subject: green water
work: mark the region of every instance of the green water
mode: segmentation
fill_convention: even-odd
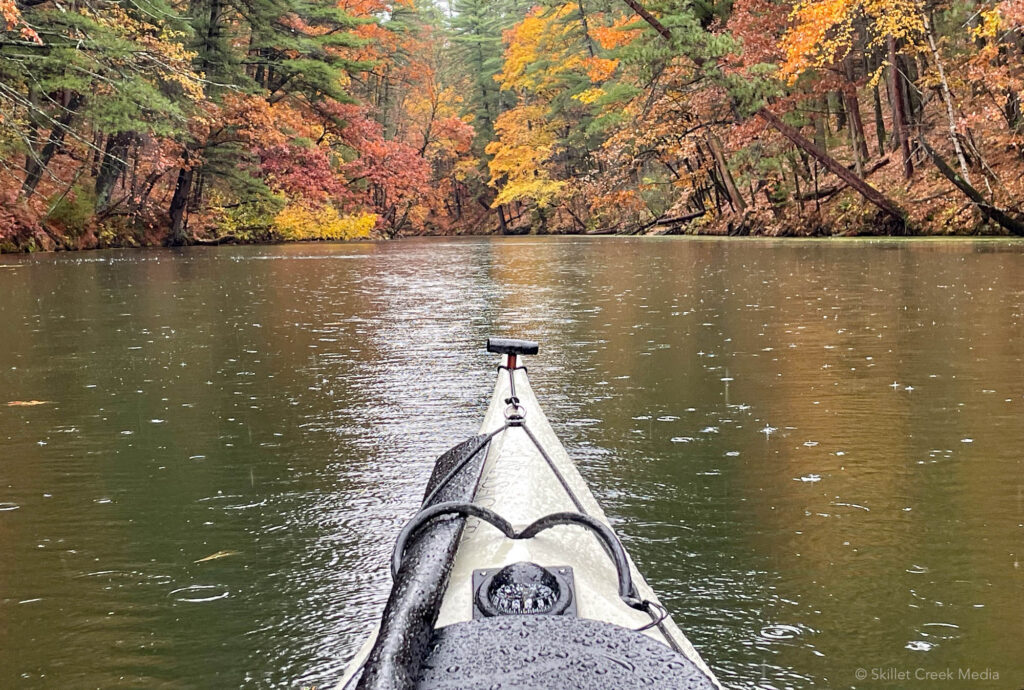
[[[807,242],[523,238],[68,254],[0,258],[0,687],[330,687],[378,614],[386,595],[391,542],[418,502],[436,454],[477,429],[493,383],[493,361],[481,348],[488,334],[531,336],[543,344],[530,372],[547,413],[640,567],[724,684],[734,688],[1020,688],[1024,674],[1024,244],[1000,242]],[[964,669],[999,679],[962,679]]]

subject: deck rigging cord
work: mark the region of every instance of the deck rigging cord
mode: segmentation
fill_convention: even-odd
[[[487,440],[511,427],[521,427],[559,482],[579,513],[584,516],[591,517],[555,463],[525,421],[526,411],[516,394],[514,372],[521,369],[526,373],[528,367],[515,364],[515,355],[509,355],[509,362],[505,365],[498,365],[498,370],[508,371],[510,395],[504,402],[509,406],[506,410],[506,424],[489,436]],[[621,597],[625,603],[635,609],[644,611],[650,616],[651,622],[634,630],[641,632],[657,626],[673,649],[680,651],[673,638],[664,627],[664,622],[669,616],[667,609],[658,603],[645,598],[641,599],[630,579],[630,590],[628,596]],[[607,555],[615,562],[616,556],[607,542],[599,540]]]
[[[497,368],[508,372],[510,396],[506,399],[505,423],[482,437],[474,448],[442,478],[423,500],[421,510],[405,525],[396,542],[392,557],[392,577],[397,576],[406,541],[424,524],[434,518],[446,514],[459,514],[465,517],[475,517],[493,525],[511,539],[531,538],[542,529],[530,532],[530,528],[554,516],[542,517],[521,533],[517,533],[503,518],[486,509],[466,503],[466,511],[436,511],[437,506],[445,505],[452,509],[456,504],[441,504],[430,506],[433,500],[495,437],[511,428],[522,429],[554,475],[581,517],[588,519],[574,522],[595,531],[594,525],[602,525],[592,517],[546,450],[526,423],[526,410],[515,392],[515,370],[527,371],[527,366],[515,365],[511,356],[509,364],[500,364]],[[641,599],[629,575],[628,562],[626,568],[628,588],[619,592],[626,605],[649,614],[651,622],[635,630],[644,631],[654,627],[661,629],[671,646],[675,647],[672,637],[663,629],[663,623],[669,614],[662,605],[645,598]],[[619,554],[623,550],[614,534],[608,540],[598,531],[599,542],[609,557],[615,562],[620,574],[620,585],[623,585],[622,570],[619,566]],[[571,519],[556,524],[574,524]],[[558,512],[557,516],[573,515]]]

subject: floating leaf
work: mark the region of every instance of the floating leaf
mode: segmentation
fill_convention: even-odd
[[[197,560],[193,562],[197,563],[201,563],[215,560],[241,554],[240,552],[235,550],[222,550]]]

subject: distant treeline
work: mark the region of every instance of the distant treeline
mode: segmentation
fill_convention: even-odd
[[[0,0],[0,245],[4,249],[268,241],[479,232],[673,232],[805,234],[1024,233],[1024,125],[1019,97],[1024,83],[1024,0],[972,3],[890,0],[576,1],[460,0],[437,4],[414,0],[145,0],[109,1]]]

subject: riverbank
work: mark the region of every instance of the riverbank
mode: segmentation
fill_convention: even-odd
[[[562,234],[654,236],[683,234],[725,236],[802,237],[915,236],[928,237],[969,236],[1013,237],[1013,233],[982,213],[982,206],[967,199],[934,168],[920,171],[910,183],[901,179],[898,165],[892,165],[888,158],[873,166],[871,183],[884,189],[907,213],[903,224],[877,209],[835,178],[820,174],[815,187],[784,203],[773,203],[771,193],[751,194],[752,202],[740,213],[729,210],[719,213],[711,209],[677,215],[668,214],[627,227],[610,227],[577,233],[567,232],[564,227],[553,233],[537,213],[524,212],[502,232],[496,213],[474,215],[472,222],[398,237],[423,236]],[[88,220],[81,226],[17,223],[10,206],[4,206],[0,221],[9,225],[0,229],[0,254],[166,246],[171,245],[169,228],[154,224],[104,226]],[[209,227],[184,239],[183,245],[213,245],[230,244],[271,245],[291,242],[372,239],[396,239],[374,225],[375,216],[367,215],[354,219],[318,224],[314,217],[300,219],[304,222],[283,232],[277,228],[241,230],[236,226]]]
[[[938,204],[919,207],[913,218],[902,226],[864,208],[860,208],[846,196],[840,196],[832,204],[807,204],[803,210],[751,209],[742,214],[711,215],[662,218],[630,228],[610,228],[577,234],[632,236],[658,236],[680,234],[719,236],[761,236],[765,238],[857,238],[861,236],[918,236],[922,238],[942,238],[946,236],[989,236],[995,238],[1015,236],[969,207],[952,208]],[[38,228],[32,231],[7,236],[0,241],[0,254],[167,247],[166,234],[149,230],[141,232],[121,232],[99,231],[89,228],[74,232],[61,232]],[[252,245],[266,246],[302,243],[408,239],[406,234],[392,239],[383,232],[371,231],[351,238],[340,236],[317,236],[291,239],[265,234],[212,233],[188,239],[186,246]],[[501,230],[477,227],[465,232],[447,232],[427,233],[408,236],[455,236],[502,235]],[[542,227],[525,227],[505,234],[551,234]]]

